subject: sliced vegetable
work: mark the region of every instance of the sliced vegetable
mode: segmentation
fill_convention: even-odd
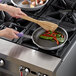
[[[58,45],[59,45],[59,41],[55,38],[52,39],[56,40],[57,44]]]
[[[49,31],[51,35],[53,33],[50,29]]]
[[[40,38],[50,40],[54,39],[52,38],[54,37],[49,37],[40,35]]]
[[[61,34],[57,34],[56,37],[59,38],[61,37]]]
[[[56,32],[49,31],[44,32],[42,35],[38,36],[43,39],[54,41],[56,41],[57,45],[60,45],[58,44],[64,42],[64,37],[61,32],[55,31]]]
[[[60,42],[64,42],[64,38],[61,37],[56,39]]]

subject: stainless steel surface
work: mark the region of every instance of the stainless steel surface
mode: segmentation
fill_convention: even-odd
[[[12,57],[13,58],[18,59],[19,61],[23,61],[24,62],[29,64],[27,65],[31,64],[29,65],[34,66],[42,68],[47,70],[51,72],[49,73],[53,72],[58,65],[60,63],[61,59],[56,57],[45,54],[32,49],[27,48],[20,45],[15,44],[4,40],[0,39],[0,53],[9,57],[11,57],[9,58],[6,58],[6,59],[11,61],[12,60],[14,62],[12,63],[16,63],[17,62],[13,59],[13,60],[10,58]],[[33,67],[32,69],[37,69]],[[13,68],[12,65],[11,68]]]
[[[4,65],[4,60],[0,59],[0,67]]]
[[[65,56],[63,60],[63,61],[59,67],[56,72],[56,76],[76,76],[76,39],[73,45],[69,48],[69,51]],[[76,38],[76,37],[75,35],[75,40]]]
[[[24,69],[25,75],[26,76],[30,73],[30,70],[27,68]]]
[[[62,33],[64,37],[64,42],[58,45],[57,45],[55,41],[53,43],[52,41],[39,38],[39,36],[45,32],[45,30],[40,27],[41,28],[36,29],[33,33],[32,36],[32,40],[34,43],[35,44],[39,47],[45,50],[51,50],[49,51],[54,50],[60,48],[65,44],[68,39],[68,34],[65,29],[61,28],[63,27],[59,27],[55,30]]]
[[[66,5],[66,4],[65,0],[62,0],[65,5]]]
[[[23,37],[27,38],[32,39],[32,36],[28,35],[25,35],[24,33]]]
[[[68,52],[65,56],[63,60],[64,61],[65,61],[72,50],[76,51],[75,50],[76,42],[76,40],[73,45],[72,44],[72,48],[71,46]]]
[[[28,5],[23,5],[22,2],[23,1],[25,0],[11,0],[12,3],[16,6],[24,9],[28,11],[34,11],[39,9],[46,5],[49,0],[45,0],[47,1],[42,5],[37,6],[33,8],[29,8],[31,7]]]

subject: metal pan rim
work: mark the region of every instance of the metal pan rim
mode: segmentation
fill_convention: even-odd
[[[66,35],[66,39],[65,39],[64,43],[61,44],[55,47],[51,47],[51,48],[41,46],[36,43],[33,38],[34,33],[40,29],[42,28],[40,27],[34,31],[32,35],[32,40],[34,44],[35,44],[40,48],[46,50],[55,50],[62,47],[66,42],[68,39],[68,35],[67,31],[63,28],[61,27],[57,27],[60,28],[64,31]]]
[[[37,10],[39,9],[45,5],[46,5],[49,0],[47,0],[44,4],[33,8],[29,8],[28,6],[28,8],[24,8],[20,6],[19,7],[16,3],[15,4],[13,0],[10,1],[16,6],[30,11]]]

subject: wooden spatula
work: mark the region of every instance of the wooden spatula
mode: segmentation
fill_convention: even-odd
[[[39,25],[44,29],[48,31],[48,30],[55,31],[58,26],[57,24],[51,22],[45,21],[37,20],[26,15],[27,16],[21,16],[21,18],[35,23]]]

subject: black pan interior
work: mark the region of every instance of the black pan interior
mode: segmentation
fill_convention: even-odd
[[[68,34],[67,33],[63,28],[59,27],[55,30],[61,32],[64,36],[65,41],[64,42],[64,43],[62,43],[58,45],[57,46],[56,41],[52,41],[39,38],[40,35],[46,31],[40,27],[41,28],[39,28],[34,32],[32,38],[33,36],[33,42],[39,47],[46,50],[52,50],[62,47],[65,42],[67,41],[68,37]]]

